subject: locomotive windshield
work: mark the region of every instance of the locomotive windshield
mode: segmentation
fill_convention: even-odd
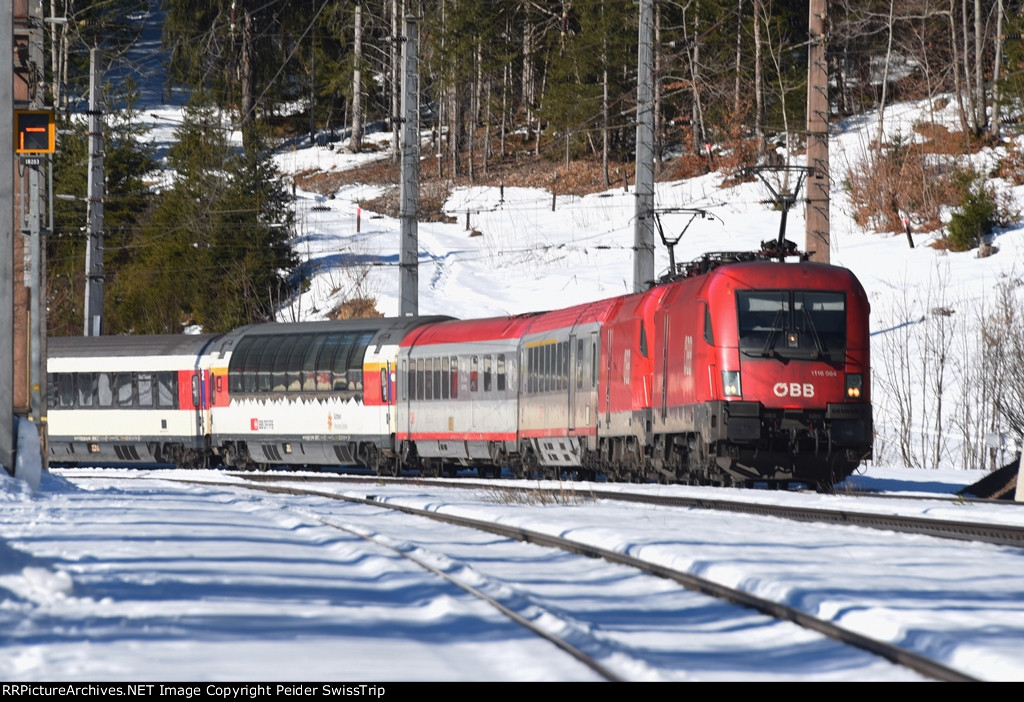
[[[838,292],[804,291],[781,291],[750,290],[737,292],[738,305],[739,345],[741,352],[748,356],[840,360],[846,347],[846,321],[845,294]]]

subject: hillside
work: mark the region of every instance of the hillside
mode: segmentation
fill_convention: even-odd
[[[999,354],[1013,355],[1005,335],[998,350],[990,333],[994,318],[1024,307],[1019,271],[1024,270],[1024,233],[1018,224],[997,229],[990,238],[995,255],[979,259],[977,249],[956,253],[943,246],[944,230],[912,231],[913,249],[903,231],[879,232],[856,221],[848,190],[842,185],[871,152],[876,119],[870,116],[837,124],[831,141],[833,176],[831,262],[853,269],[868,290],[872,308],[876,457],[882,464],[987,469],[1004,465],[1018,451],[1012,424],[994,407],[993,377],[1011,378]],[[420,313],[473,318],[566,306],[632,291],[633,188],[603,187],[596,164],[588,163],[565,174],[559,164],[538,160],[523,165],[508,164],[479,175],[476,183],[440,180],[432,173],[433,157],[423,157],[421,175],[425,203],[432,203],[420,221]],[[294,174],[301,235],[293,242],[309,289],[279,311],[279,320],[323,319],[354,298],[370,298],[381,314],[397,313],[397,259],[399,227],[390,193],[399,180],[391,163],[366,163],[386,156],[387,134],[377,134],[382,151],[352,155],[339,145],[282,149],[275,158],[283,173]],[[713,216],[703,219],[677,213],[660,216],[667,236],[683,235],[675,251],[678,262],[693,259],[708,251],[752,249],[778,234],[781,214],[765,202],[769,194],[761,182],[737,182],[730,173],[715,172],[684,179],[657,180],[655,208],[704,208]],[[885,122],[887,138],[922,139],[915,127],[924,121],[953,118],[950,107],[938,111],[933,103],[908,103],[888,109]],[[1014,144],[979,148],[968,157],[982,172],[993,173]],[[989,185],[1024,210],[1024,188],[994,177]],[[801,206],[788,213],[788,237],[802,246],[804,222]],[[1021,384],[1003,384],[1002,406],[1019,396]],[[666,249],[658,245],[655,270],[662,273],[669,263]],[[788,162],[800,165],[802,157],[795,153]],[[947,222],[953,211],[942,210]]]

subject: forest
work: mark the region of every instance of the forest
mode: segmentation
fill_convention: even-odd
[[[639,3],[633,0],[53,0],[52,15],[68,19],[48,29],[46,85],[61,121],[61,144],[53,167],[56,190],[69,196],[55,202],[55,227],[48,241],[50,330],[54,334],[81,333],[87,143],[83,115],[87,109],[90,49],[102,48],[106,71],[128,76],[142,16],[163,16],[162,47],[166,94],[188,94],[189,104],[164,166],[158,162],[137,109],[138,86],[130,79],[104,83],[107,190],[105,200],[106,332],[173,333],[193,324],[211,332],[273,318],[275,308],[302,286],[288,243],[294,232],[288,192],[269,156],[277,143],[304,139],[358,152],[373,147],[362,139],[368,129],[391,131],[397,148],[403,33],[407,17],[418,24],[419,125],[435,158],[423,180],[440,186],[546,174],[541,186],[593,191],[630,178],[634,162]],[[881,125],[887,105],[903,100],[955,101],[959,129],[928,128],[921,143],[877,143],[872,162],[858,174],[831,174],[851,190],[862,224],[884,231],[897,231],[909,217],[919,229],[938,228],[941,207],[959,206],[960,221],[949,227],[949,248],[968,248],[1009,213],[979,175],[957,158],[1016,131],[1021,115],[1024,2],[1005,0],[829,0],[824,3],[830,122],[874,110]],[[656,178],[676,179],[711,170],[734,171],[772,159],[778,146],[799,154],[806,139],[809,0],[653,0],[655,145]],[[1005,176],[1024,179],[1024,157],[1010,150]],[[228,138],[230,130],[242,134],[241,149]]]

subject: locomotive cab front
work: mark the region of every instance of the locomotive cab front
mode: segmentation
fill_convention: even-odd
[[[682,473],[704,480],[744,483],[798,481],[826,487],[844,479],[871,453],[872,433],[869,372],[869,305],[862,286],[849,270],[825,264],[758,261],[725,265],[705,275],[698,290],[680,297],[664,314],[665,362],[661,393],[664,460],[677,462]],[[691,331],[671,331],[688,324]],[[707,378],[698,371],[706,366]]]

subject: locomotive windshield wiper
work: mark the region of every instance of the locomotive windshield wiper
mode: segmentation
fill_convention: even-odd
[[[812,316],[806,306],[802,306],[801,309],[805,318],[813,339],[814,341],[817,357],[823,357],[827,355],[823,344],[814,324]]]
[[[773,355],[774,349],[774,341],[779,330],[780,332],[780,324],[786,309],[780,307],[773,321],[764,345],[761,352],[761,356],[765,357]]]

